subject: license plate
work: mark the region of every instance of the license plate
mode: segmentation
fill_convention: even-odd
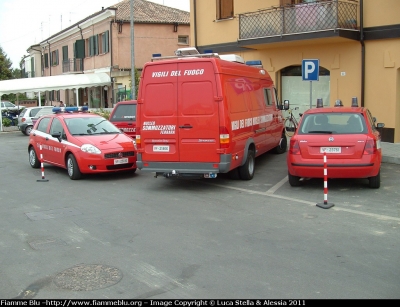
[[[128,158],[124,158],[120,159],[114,159],[114,165],[124,164],[128,163]]]
[[[163,146],[158,145],[154,145],[153,147],[153,151],[156,152],[169,152],[169,146],[167,145],[161,145]]]
[[[325,153],[323,152],[330,153],[341,153],[341,147],[320,147],[320,153]]]

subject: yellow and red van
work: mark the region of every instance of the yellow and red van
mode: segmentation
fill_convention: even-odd
[[[230,173],[234,177],[244,180],[252,180],[255,170],[255,157],[272,150],[280,154],[286,152],[287,145],[281,108],[272,79],[264,68],[247,65],[241,57],[235,55],[201,54],[195,54],[158,58],[154,58],[144,66],[140,81],[137,108],[136,144],[138,148],[137,165],[139,169],[168,177],[178,176],[185,177],[193,176],[207,178],[216,178],[218,173]]]

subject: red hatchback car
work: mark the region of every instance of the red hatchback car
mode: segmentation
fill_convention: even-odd
[[[109,172],[114,172],[126,170],[136,172],[136,148],[135,141],[123,133],[106,119],[101,116],[83,111],[87,110],[87,108],[69,107],[63,108],[57,107],[53,109],[54,114],[46,115],[39,118],[29,136],[30,137],[28,148],[30,165],[34,168],[40,168],[41,162],[38,157],[42,154],[43,162],[67,169],[69,177],[73,180],[80,179],[83,174],[91,174]]]
[[[307,110],[302,116],[295,134],[291,137],[289,150],[287,156],[288,176],[291,187],[301,185],[301,178],[324,178],[324,153],[326,153],[327,178],[368,178],[370,188],[380,188],[380,171],[382,155],[381,150],[381,138],[379,130],[384,127],[384,123],[378,123],[367,108],[359,107],[354,97],[352,107],[343,107],[340,100],[336,102],[335,107],[319,107]]]
[[[110,115],[109,120],[118,128],[123,132],[129,136],[134,139],[136,138],[136,112],[137,100],[131,100],[129,101],[122,101],[117,103],[114,108]]]

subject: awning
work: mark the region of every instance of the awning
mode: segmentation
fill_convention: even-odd
[[[0,97],[4,94],[34,92],[39,92],[55,90],[60,90],[81,88],[111,85],[111,77],[106,73],[89,73],[87,74],[59,75],[55,76],[42,77],[28,78],[16,79],[0,81]]]
[[[16,79],[0,81],[0,99],[3,94],[34,92],[41,92],[54,90],[77,89],[81,88],[111,85],[111,77],[106,73],[89,73],[87,74],[60,75],[54,76],[42,77],[28,78]],[[0,113],[0,131],[3,131],[3,126],[2,117]],[[79,100],[78,91],[76,91],[76,100],[78,106]],[[1,104],[0,109],[1,111]]]

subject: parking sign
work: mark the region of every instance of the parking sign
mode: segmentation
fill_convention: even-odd
[[[319,81],[319,60],[317,59],[305,59],[303,60],[302,61],[302,80],[305,81]]]

